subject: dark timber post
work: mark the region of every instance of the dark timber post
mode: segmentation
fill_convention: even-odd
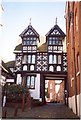
[[[42,99],[43,104],[45,104],[45,82],[43,74],[40,74],[40,96]]]

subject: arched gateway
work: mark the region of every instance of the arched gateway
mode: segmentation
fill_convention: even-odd
[[[38,44],[40,41],[40,37],[38,33],[36,31],[32,26],[31,24],[20,34],[21,40],[22,38],[22,43],[15,47],[15,48],[14,52],[16,56],[15,63],[15,73],[17,77],[17,81],[16,82],[17,84],[21,84],[26,86],[27,85],[30,91],[31,95],[33,98],[34,99],[38,99],[44,103],[45,103],[45,80],[52,80],[52,81],[56,80],[60,81],[58,80],[64,81],[64,91],[67,90],[67,55],[65,51],[64,53],[64,46],[63,46],[65,41],[65,37],[66,35],[64,33],[57,24],[47,33],[45,37],[46,37],[46,42],[40,46],[38,48]]]

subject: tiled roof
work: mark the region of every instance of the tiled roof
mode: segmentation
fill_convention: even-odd
[[[38,51],[41,52],[47,52],[47,45],[48,44],[44,43],[40,46],[39,45]],[[22,51],[22,44],[20,44],[16,46],[14,50],[15,51]]]
[[[47,43],[46,42],[42,44],[38,49],[39,52],[47,52]]]
[[[3,60],[2,62],[2,66],[1,64],[2,68],[2,76],[4,73],[9,74],[12,76],[13,76],[13,74],[6,64],[6,62],[5,64]]]
[[[14,50],[15,52],[15,50],[18,51],[22,51],[22,43],[18,45],[17,45]]]
[[[6,66],[9,68],[14,68],[15,64],[15,61],[10,61],[6,63]]]

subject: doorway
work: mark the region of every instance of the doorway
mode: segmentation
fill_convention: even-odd
[[[45,80],[45,100],[46,102],[55,103],[65,103],[64,89],[65,88],[64,83],[64,81],[62,80],[55,80],[51,79],[53,80],[48,79],[50,80]]]

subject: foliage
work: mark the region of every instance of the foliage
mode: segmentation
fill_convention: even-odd
[[[9,102],[15,101],[19,102],[22,101],[22,96],[25,95],[25,97],[30,95],[28,88],[24,86],[20,85],[13,84],[11,85],[7,85],[6,83],[5,88],[5,89],[7,97],[7,101],[11,101]]]

